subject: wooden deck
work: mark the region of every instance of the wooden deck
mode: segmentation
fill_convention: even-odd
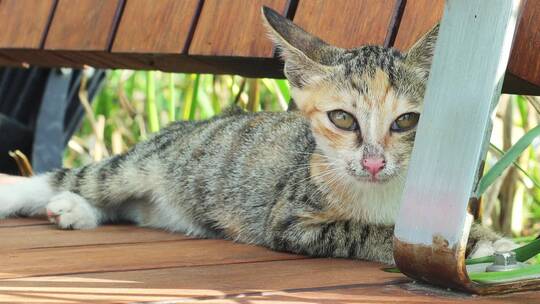
[[[270,251],[259,247],[234,243],[230,241],[193,239],[177,234],[122,225],[106,226],[90,231],[62,231],[42,220],[28,219],[0,220],[0,303],[78,303],[82,302],[105,303],[151,302],[172,303],[419,303],[506,303],[513,302],[538,303],[538,293],[523,293],[505,296],[483,298],[432,290],[422,285],[413,283],[402,275],[386,273],[380,270],[380,264],[341,259],[316,259],[295,255]]]

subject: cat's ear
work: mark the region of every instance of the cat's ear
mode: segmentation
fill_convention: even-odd
[[[329,45],[320,39],[308,33],[289,20],[268,7],[262,7],[262,13],[265,24],[269,31],[270,37],[278,48],[281,55],[284,60],[285,64],[284,72],[292,86],[300,88],[313,82],[318,78],[327,75],[333,69],[332,64],[335,59],[343,52],[343,50]]]
[[[414,44],[406,54],[406,62],[410,65],[420,70],[426,79],[428,77],[431,64],[433,58],[434,52],[439,30],[439,23],[428,32]]]

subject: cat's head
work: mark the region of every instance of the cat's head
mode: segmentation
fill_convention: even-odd
[[[432,57],[438,28],[434,28],[419,41],[406,53],[380,46],[366,46],[348,50],[335,47],[310,34],[269,8],[263,8],[263,14],[272,39],[278,48],[285,62],[284,72],[291,85],[291,94],[299,110],[309,119],[318,147],[332,167],[336,169],[340,175],[364,184],[384,184],[396,178],[403,179],[412,149]]]

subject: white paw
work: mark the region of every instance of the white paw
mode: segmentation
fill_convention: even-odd
[[[98,226],[98,216],[96,208],[92,207],[83,197],[71,192],[63,192],[52,197],[46,208],[47,215],[50,221],[56,224],[63,229],[91,229]]]
[[[514,243],[511,239],[502,238],[494,242],[486,240],[479,241],[476,246],[472,253],[470,254],[469,258],[476,258],[493,255],[495,252],[506,251],[510,251],[520,246]]]

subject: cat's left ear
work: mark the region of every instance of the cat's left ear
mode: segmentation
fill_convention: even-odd
[[[433,57],[439,30],[439,23],[427,33],[412,46],[406,55],[406,61],[409,65],[419,69],[425,78],[428,77]]]

